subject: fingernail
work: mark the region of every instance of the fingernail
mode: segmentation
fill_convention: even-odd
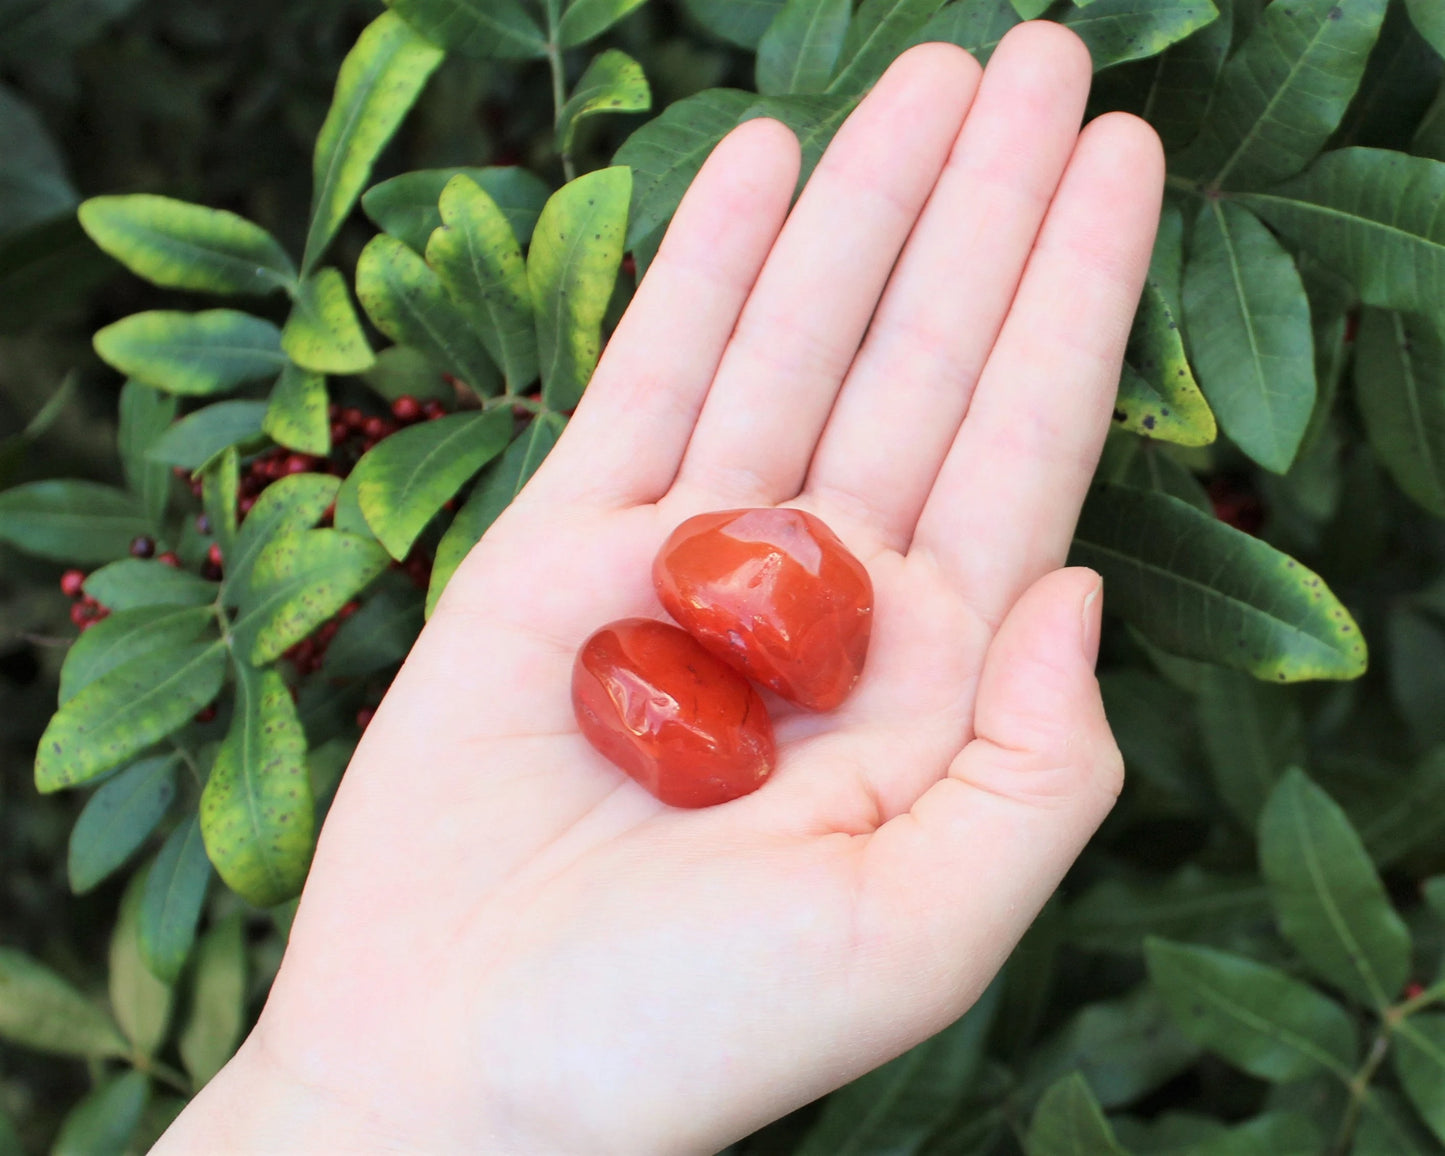
[[[1100,576],[1082,602],[1082,648],[1084,659],[1091,669],[1096,665],[1100,642],[1102,608],[1099,603],[1103,585],[1103,581]]]

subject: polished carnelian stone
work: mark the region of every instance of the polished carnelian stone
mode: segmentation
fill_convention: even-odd
[[[797,509],[769,508],[708,513],[686,520],[668,537],[653,565],[653,582],[666,611],[710,651],[791,702],[818,712],[833,709],[845,699],[861,675],[870,637],[873,598],[872,585],[865,567],[820,519]]]
[[[772,725],[759,693],[737,672],[711,655],[681,629],[657,620],[635,618],[613,622],[590,636],[580,649],[573,667],[572,694],[574,709],[582,733],[593,746],[663,802],[676,807],[702,807],[724,802],[755,790],[769,775],[776,759]]]

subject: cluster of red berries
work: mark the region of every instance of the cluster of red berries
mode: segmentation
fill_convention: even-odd
[[[359,602],[353,600],[345,604],[336,615],[322,624],[311,634],[284,652],[283,657],[292,663],[298,675],[303,676],[313,673],[323,665],[328,647],[339,629],[342,622],[351,617],[360,607]]]
[[[79,569],[71,569],[64,572],[60,580],[60,587],[63,593],[73,601],[70,610],[71,621],[82,632],[108,616],[111,611],[91,596],[84,593],[83,585],[87,575]]]

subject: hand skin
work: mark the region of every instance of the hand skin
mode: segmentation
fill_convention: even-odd
[[[154,1152],[361,1152],[606,1154],[708,1153],[886,1061],[952,1022],[975,1001],[1110,808],[1123,775],[1093,673],[1101,612],[1097,574],[1060,567],[1107,428],[1123,349],[1149,259],[1164,177],[1158,140],[1142,121],[1111,113],[1079,131],[1091,70],[1086,48],[1059,25],[1030,22],[1007,35],[984,73],[961,49],[931,43],[906,52],[844,126],[790,215],[798,146],[778,123],[753,120],[721,143],[692,187],[562,440],[531,484],[466,560],[364,737],[325,825],[282,968],[259,1024],[238,1055],[182,1115]],[[776,709],[779,765],[756,794],[701,812],[667,809],[586,746],[572,719],[568,677],[576,647],[596,626],[627,615],[663,616],[648,581],[652,555],[677,523],[703,510],[788,503],[816,512],[867,563],[877,591],[873,648],[855,694],[832,715]]]

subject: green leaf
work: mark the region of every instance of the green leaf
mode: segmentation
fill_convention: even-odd
[[[224,555],[231,552],[236,534],[240,476],[238,450],[233,446],[226,449],[209,463],[202,474],[202,503],[216,541]]]
[[[986,63],[998,43],[1009,30],[1021,21],[1009,0],[955,0],[938,11],[914,38],[914,43],[943,42],[955,44],[970,52],[982,64]]]
[[[233,310],[213,310],[196,313],[153,311],[134,314],[96,332],[93,345],[102,359],[121,372],[163,391],[184,395],[205,395],[228,391],[239,385],[278,374],[287,362],[280,345],[280,331],[268,321]]]
[[[18,486],[0,493],[0,540],[35,555],[62,562],[85,563],[103,562],[128,554],[130,544],[136,537],[150,533],[151,525],[139,501],[128,493],[92,482],[69,480],[45,480]]]
[[[1200,1048],[1178,1030],[1154,988],[1143,983],[1122,998],[1085,1004],[1050,1038],[1032,1048],[1024,1062],[1019,1091],[1020,1099],[1031,1100],[1068,1073],[1077,1072],[1086,1082],[1103,1108],[1119,1108],[1143,1097],[1191,1067],[1199,1058]]]
[[[134,381],[127,381],[120,395],[118,446],[127,487],[139,500],[142,509],[149,518],[154,529],[159,529],[168,505],[171,486],[170,471],[148,457],[149,448],[169,427],[178,409],[178,399]]]
[[[32,227],[67,213],[76,202],[76,194],[66,174],[64,160],[38,113],[6,87],[0,87],[0,232]],[[6,39],[13,34],[7,32],[1,38]]]
[[[1146,941],[1145,952],[1150,978],[1161,993],[1180,1027],[1194,1040],[1250,1074],[1274,1082],[1286,1082],[1327,1070],[1347,1081],[1353,1074],[1357,1047],[1355,1025],[1341,1007],[1312,988],[1278,970],[1234,954],[1152,938]]]
[[[492,466],[452,522],[437,547],[426,603],[427,617],[432,614],[445,588],[458,566],[495,520],[513,501],[556,443],[566,423],[560,415],[544,414],[539,416],[513,441],[499,461]]]
[[[266,488],[239,529],[231,553],[227,558],[223,590],[227,606],[238,606],[247,595],[254,564],[270,541],[313,527],[336,500],[340,481],[329,475],[307,473],[279,479]]]
[[[67,1115],[50,1151],[52,1156],[124,1156],[150,1099],[150,1080],[142,1071],[132,1070],[102,1084],[80,1101]]]
[[[1415,1014],[1401,1021],[1395,1029],[1393,1059],[1395,1069],[1407,1096],[1439,1140],[1445,1143],[1445,1015],[1438,1013]]]
[[[302,369],[293,362],[285,367],[272,390],[262,422],[263,430],[279,444],[300,452],[321,456],[328,454],[331,448],[330,424],[328,414],[329,399],[324,375]]]
[[[120,764],[185,724],[197,711],[217,697],[224,675],[225,644],[219,641],[202,641],[183,645],[175,645],[135,658],[85,686],[54,715],[39,743],[35,769],[37,787],[43,794],[81,784]]]
[[[383,234],[369,241],[358,262],[357,283],[358,296],[372,321],[392,340],[421,350],[440,368],[482,392],[491,392],[495,381],[494,367],[467,314],[452,301],[435,272],[413,251],[394,238]]]
[[[179,1051],[186,1070],[197,1089],[207,1083],[231,1058],[240,1040],[244,1026],[247,974],[243,914],[236,912],[211,928],[199,943],[189,1014],[180,1034]]]
[[[161,287],[222,294],[267,294],[278,290],[295,291],[296,268],[280,245],[266,230],[233,213],[155,195],[99,196],[83,203],[77,211],[81,225],[100,248],[138,275]]]
[[[547,36],[526,7],[517,0],[387,0],[390,7],[425,37],[450,52],[475,59],[534,59],[546,55]]]
[[[426,259],[457,306],[467,315],[493,361],[501,367],[509,390],[520,394],[537,376],[537,339],[525,262],[514,234],[496,203],[466,175],[455,176],[440,194],[439,209],[441,223],[426,246]]]
[[[600,35],[641,5],[646,0],[571,0],[558,25],[557,36],[560,47],[564,49],[575,47]]]
[[[1031,20],[1039,18],[1053,4],[1053,0],[1010,0],[1011,7],[1021,20]]]
[[[389,405],[403,396],[410,396],[419,401],[436,400],[446,405],[456,403],[456,392],[454,387],[423,353],[410,347],[393,345],[378,353],[377,366],[363,376],[364,383]]]
[[[1445,345],[1431,320],[1419,315],[1368,309],[1362,315],[1356,345],[1356,397],[1370,443],[1379,460],[1406,494],[1432,514],[1445,518]]]
[[[204,466],[225,449],[232,446],[253,446],[263,441],[262,425],[267,403],[247,400],[228,400],[211,404],[190,414],[174,424],[153,442],[148,452],[149,459],[171,466],[179,466],[194,471]]]
[[[1362,842],[1342,809],[1297,767],[1283,775],[1259,818],[1260,861],[1282,934],[1299,951],[1305,963],[1320,976],[1363,1003],[1384,1011],[1401,991],[1409,972],[1411,953],[1410,934],[1391,904]]]
[[[355,374],[371,368],[375,362],[375,356],[360,325],[344,278],[338,269],[327,267],[313,273],[302,283],[281,336],[282,347],[293,363],[303,369],[325,374]]]
[[[160,654],[196,640],[215,623],[215,616],[208,606],[161,604],[119,611],[89,628],[70,648],[61,671],[59,695],[59,705],[65,706],[87,687],[118,669],[140,658]]]
[[[1150,122],[1158,131],[1167,151],[1172,154],[1193,141],[1213,101],[1232,40],[1234,0],[1217,3],[1221,16],[1181,42],[1170,47],[1157,61],[1143,106]]]
[[[1370,1088],[1361,1101],[1362,1110],[1350,1156],[1438,1156],[1439,1149],[1423,1131],[1405,1103],[1389,1089],[1377,1085]]]
[[[1063,1077],[1044,1094],[1032,1118],[1024,1144],[1026,1156],[1127,1156],[1115,1138],[1113,1131],[1083,1077],[1075,1073]]]
[[[303,276],[314,269],[359,198],[370,177],[373,164],[412,107],[445,53],[418,35],[391,11],[377,18],[363,32],[341,66],[332,104],[316,143],[313,168],[314,186],[311,219],[302,266]],[[410,19],[409,8],[449,9],[454,0],[418,0],[395,5]],[[485,0],[489,5],[510,4],[514,0]]]
[[[0,1156],[25,1156],[19,1137],[11,1120],[4,1110],[0,1108]]]
[[[1290,4],[1266,6],[1255,26],[1223,69],[1216,95],[1195,142],[1178,160],[1179,172],[1207,180],[1212,187],[1260,188],[1294,175],[1315,158],[1341,120],[1363,76],[1366,61],[1378,35],[1388,0],[1292,0]]]
[[[18,950],[0,946],[0,1039],[34,1050],[92,1059],[126,1055],[130,1049],[109,1016],[53,971]]]
[[[1405,6],[1416,28],[1420,34],[1441,56],[1445,56],[1445,10],[1432,0],[1405,0]]]
[[[87,893],[123,865],[138,848],[144,844],[168,810],[176,795],[176,756],[158,756],[138,761],[101,785],[87,801],[75,823],[70,836],[67,866],[71,891],[77,895]]]
[[[590,173],[567,184],[550,198],[539,219],[528,256],[527,272],[536,320],[543,401],[551,410],[566,411],[576,405],[599,358],[601,327],[620,267],[631,191],[631,173],[620,165]]]
[[[211,874],[197,816],[192,815],[172,832],[149,870],[140,911],[139,944],[145,963],[158,978],[173,983],[179,976],[191,951]]]
[[[870,1156],[879,1152],[914,1152],[961,1102],[981,1063],[998,1005],[1000,986],[996,981],[963,1017],[934,1036],[829,1096],[814,1127],[794,1152],[794,1156]]]
[[[1121,428],[1159,440],[1187,446],[1209,445],[1217,436],[1215,418],[1198,387],[1186,356],[1176,321],[1161,289],[1151,280],[1145,286],[1129,339],[1114,417]]]
[[[272,662],[362,591],[388,565],[387,553],[375,542],[362,536],[331,530],[311,530],[272,535],[256,558],[240,603],[240,614],[232,632],[236,653],[257,666]]]
[[[942,0],[863,0],[850,25],[838,59],[837,70],[826,91],[837,95],[858,95],[868,90],[941,6]]]
[[[1100,688],[1108,719],[1130,775],[1137,778],[1139,786],[1147,791],[1157,809],[1186,814],[1200,810],[1203,801],[1197,774],[1192,764],[1198,741],[1189,728],[1187,695],[1141,668],[1108,670],[1100,678]]]
[[[1084,505],[1070,557],[1103,573],[1109,592],[1109,606],[1161,647],[1176,654],[1246,670],[1260,678],[1284,682],[1318,678],[1354,678],[1364,671],[1368,656],[1357,625],[1320,578],[1293,559],[1174,498],[1159,494],[1106,485],[1095,487]]]
[[[1185,321],[1203,389],[1224,431],[1250,457],[1275,473],[1286,473],[1298,451],[1315,405],[1316,391],[1313,337],[1308,302],[1295,263],[1254,216],[1230,203],[1211,200],[1202,205],[1184,275]]]
[[[207,854],[225,883],[246,901],[258,907],[272,907],[300,894],[315,846],[315,810],[306,768],[306,742],[289,689],[275,670],[257,671],[242,663],[236,663],[236,709],[231,728],[218,753],[200,803],[200,821]]]
[[[112,934],[109,953],[109,990],[111,1006],[117,1021],[139,1055],[148,1058],[153,1056],[165,1040],[172,1006],[172,988],[152,974],[142,959],[139,946],[140,912],[148,873],[141,871],[133,876],[125,891],[116,925]]]
[[[558,112],[555,131],[558,151],[566,155],[571,152],[577,124],[587,117],[601,113],[626,113],[646,111],[651,107],[651,92],[641,66],[623,52],[612,48],[593,58],[567,101]]]
[[[484,414],[473,413],[457,414],[409,427],[392,435],[368,452],[355,467],[357,494],[363,515],[380,542],[395,559],[404,560],[419,534],[450,498],[485,464],[505,449],[513,427],[512,413],[504,409]]]
[[[520,244],[528,243],[537,219],[551,191],[540,178],[520,167],[467,168],[463,167],[417,171],[398,176],[374,186],[362,198],[363,210],[379,228],[397,238],[417,253],[423,253],[432,234],[442,224],[438,201],[445,187],[457,176],[466,176],[483,190],[499,208]]]
[[[386,589],[370,598],[357,612],[343,622],[326,650],[324,672],[329,678],[358,680],[400,663],[407,655],[421,631],[424,621],[420,601],[414,589]]]
[[[1372,859],[1382,870],[1423,848],[1436,846],[1445,831],[1445,747],[1436,747],[1426,755],[1403,782],[1396,781],[1381,799],[1382,806],[1371,816],[1359,821],[1359,832]]]
[[[744,121],[760,117],[770,117],[784,123],[797,137],[801,152],[800,186],[810,177],[828,144],[855,107],[858,99],[854,96],[833,94],[764,97],[751,106],[743,116]]]
[[[1236,672],[1210,666],[1202,671],[1198,702],[1200,732],[1217,793],[1249,831],[1255,830],[1261,809],[1286,767],[1304,759],[1303,722],[1291,696],[1281,688],[1270,686]]]
[[[852,13],[851,0],[788,0],[759,43],[756,68],[756,81],[759,92],[766,95],[821,92],[826,88],[843,47]]]
[[[1440,321],[1445,318],[1445,218],[1437,210],[1445,195],[1445,164],[1388,150],[1353,148],[1327,153],[1306,172],[1266,194],[1250,194],[1237,197],[1273,227],[1352,283],[1366,304],[1421,313]]]
[[[0,299],[7,304],[0,316],[0,335],[20,335],[80,308],[100,286],[114,277],[117,266],[88,240],[74,215],[68,213],[18,231],[0,230]]]
[[[1105,879],[1093,885],[1067,908],[1067,934],[1069,941],[1085,950],[1137,957],[1147,935],[1220,943],[1249,926],[1268,923],[1270,914],[1266,890],[1254,876],[1229,876],[1209,874],[1190,864],[1167,877],[1137,880]]]
[[[714,147],[758,101],[754,94],[732,89],[710,89],[669,105],[661,114],[633,133],[614,156],[614,164],[629,166],[633,181],[626,246],[630,249],[668,223],[691,182]]]
[[[1088,46],[1096,72],[1124,62],[1155,56],[1218,19],[1218,11],[1210,0],[1092,0],[1086,8],[1073,8],[1065,13],[1060,22],[1080,36]]]
[[[712,34],[744,49],[755,50],[765,32],[783,5],[784,0],[682,0],[683,7],[691,17]]]

